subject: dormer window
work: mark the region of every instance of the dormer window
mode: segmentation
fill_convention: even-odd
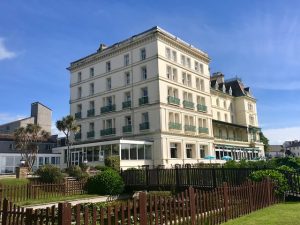
[[[225,94],[226,92],[226,88],[224,83],[222,89]]]
[[[232,88],[230,86],[229,91],[229,95],[232,95]]]

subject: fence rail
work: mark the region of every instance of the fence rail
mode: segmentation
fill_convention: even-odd
[[[44,183],[34,182],[27,184],[14,186],[8,185],[0,185],[0,200],[5,198],[15,203],[25,201],[31,199],[39,199],[53,197],[81,194],[85,193],[84,189],[85,181],[79,181],[67,180],[62,183]]]
[[[96,206],[90,207],[82,205],[78,205],[72,206],[67,203],[59,203],[58,208],[53,207],[40,210],[25,209],[17,206],[9,202],[5,199],[1,204],[1,213],[2,225],[28,225],[34,224],[69,225],[73,224],[80,225],[102,225],[113,224],[128,225],[132,224],[137,225],[168,224],[172,225],[181,224],[202,225],[219,224],[226,221],[268,206],[278,202],[273,190],[274,186],[270,181],[266,180],[258,183],[253,183],[249,181],[241,185],[235,186],[228,186],[226,183],[222,186],[210,191],[206,191],[190,188],[174,196],[167,197],[147,195],[144,191],[140,193],[138,199],[129,200],[119,205],[97,208]]]
[[[221,186],[225,181],[230,185],[239,185],[246,181],[250,173],[256,170],[251,168],[239,169],[215,168],[181,168],[163,169],[157,168],[153,169],[149,169],[145,169],[133,170],[129,170],[121,171],[121,175],[124,181],[125,185],[127,189],[141,190],[150,189],[168,189],[175,188],[180,189],[184,188],[188,186],[192,186],[198,188],[215,188]]]

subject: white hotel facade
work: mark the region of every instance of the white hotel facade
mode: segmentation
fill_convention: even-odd
[[[142,33],[108,47],[101,45],[97,52],[71,63],[69,70],[71,74],[70,85],[70,114],[76,117],[81,132],[74,135],[71,156],[71,163],[77,164],[86,160],[91,164],[97,164],[104,163],[104,157],[108,155],[119,155],[121,160],[121,167],[125,169],[144,165],[155,166],[162,165],[169,167],[179,164],[191,164],[210,161],[203,158],[207,156],[215,156],[217,162],[223,162],[222,157],[227,155],[237,159],[245,158],[250,159],[264,155],[263,145],[259,140],[259,132],[256,107],[256,100],[252,97],[249,88],[245,88],[239,79],[225,81],[221,72],[210,76],[209,65],[210,60],[207,54],[158,27],[154,27]],[[53,152],[64,152],[61,162],[66,162],[66,147],[53,148]]]

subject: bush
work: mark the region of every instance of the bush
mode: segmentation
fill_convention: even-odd
[[[55,166],[51,165],[45,165],[41,167],[36,171],[36,173],[39,177],[39,181],[41,182],[48,183],[58,183],[63,181],[64,176],[59,168]]]
[[[116,170],[117,171],[121,170],[120,169],[120,160],[119,156],[107,156],[109,157],[105,158],[105,166],[109,167]]]
[[[108,167],[107,166],[97,165],[96,165],[94,168],[99,171],[105,171],[109,169],[112,169]]]
[[[88,175],[85,171],[84,173],[82,169],[80,166],[74,165],[76,166],[70,166],[70,167],[66,169],[66,171],[69,176],[74,177],[78,179],[83,179],[89,176]]]
[[[86,189],[89,194],[110,195],[114,195],[122,193],[124,189],[124,183],[121,177],[117,171],[110,169],[105,171],[104,171],[92,177],[89,177],[86,184]]]
[[[275,184],[276,189],[275,192],[277,194],[283,195],[288,189],[288,184],[286,179],[283,174],[278,171],[274,170],[257,170],[259,171],[252,172],[249,176],[252,181],[259,182],[263,180],[268,178],[272,180]]]
[[[285,165],[281,165],[283,166],[279,166],[277,169],[280,171],[293,173],[297,171],[295,169]]]

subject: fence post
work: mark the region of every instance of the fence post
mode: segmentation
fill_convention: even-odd
[[[212,174],[213,188],[216,188],[217,186],[216,176],[216,172],[215,168],[212,168]]]
[[[58,225],[71,225],[71,204],[69,203],[59,203],[58,206]]]
[[[190,185],[189,190],[189,195],[190,211],[191,225],[195,225],[196,223],[195,219],[196,219],[195,201],[195,195],[194,190]]]
[[[0,224],[5,225],[7,224],[8,208],[8,200],[6,198],[3,200],[2,211],[2,223]]]
[[[175,169],[176,183],[176,189],[179,190],[179,185],[180,187],[179,180],[179,166],[177,165],[175,165]]]
[[[149,187],[149,168],[147,165],[145,168],[146,178],[146,183],[148,189]]]
[[[269,178],[266,179],[267,189],[267,197],[268,205],[271,205],[271,182]]]
[[[139,209],[140,221],[140,225],[147,225],[147,196],[145,192],[141,192],[139,195]]]
[[[229,196],[228,195],[228,186],[226,182],[224,182],[223,185],[224,202],[225,216],[225,221],[228,221],[229,214],[228,209],[229,208],[228,205]]]
[[[250,211],[251,213],[254,209],[253,204],[253,186],[251,181],[249,180],[247,181],[248,189],[249,202],[250,206]]]
[[[27,208],[25,214],[26,212],[25,219],[25,225],[32,225],[33,219],[32,217],[33,213],[33,209],[31,208]]]

